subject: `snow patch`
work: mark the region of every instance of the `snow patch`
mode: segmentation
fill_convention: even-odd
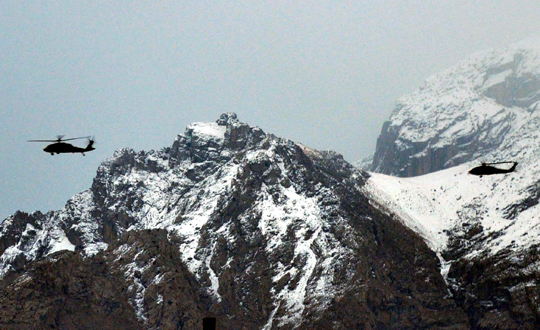
[[[202,122],[197,122],[187,126],[187,129],[192,130],[194,134],[199,135],[204,135],[213,137],[222,140],[224,139],[226,130],[226,126],[215,123],[209,122],[210,123]]]
[[[54,242],[50,244],[51,248],[47,254],[51,254],[58,251],[65,250],[74,251],[76,246],[72,244],[62,230],[58,230]]]

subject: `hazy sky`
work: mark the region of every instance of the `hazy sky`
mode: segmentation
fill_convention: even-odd
[[[19,209],[26,211],[60,209],[71,196],[89,187],[100,162],[123,146],[139,150],[159,149],[171,145],[176,135],[183,132],[186,125],[195,121],[213,121],[224,111],[235,111],[241,120],[269,132],[321,149],[334,149],[353,162],[373,152],[379,131],[398,97],[413,90],[429,75],[451,66],[475,51],[507,45],[540,31],[540,7],[537,0],[495,1],[402,1],[153,1],[35,1],[5,0],[0,3],[0,220]],[[27,143],[27,139],[50,139],[59,134],[69,136],[96,135],[98,149],[84,157],[80,155],[51,156],[41,150],[46,145]]]

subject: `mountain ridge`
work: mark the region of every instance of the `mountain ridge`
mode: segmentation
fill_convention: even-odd
[[[83,324],[92,324],[92,318],[101,317],[105,323],[116,314],[143,328],[193,328],[203,316],[216,316],[221,327],[244,329],[290,329],[325,328],[454,326],[464,328],[467,323],[466,316],[447,295],[446,285],[439,271],[439,260],[419,236],[373,205],[365,193],[364,187],[369,175],[351,165],[335,152],[314,150],[240,122],[234,113],[225,113],[214,123],[196,123],[188,126],[184,134],[177,136],[171,147],[145,153],[122,148],[100,165],[91,188],[71,198],[63,210],[46,213],[16,214],[2,224],[0,268],[4,283],[0,288],[0,306],[21,306],[18,318],[12,313],[0,314],[0,324],[6,328],[24,327],[23,319],[36,319],[43,326],[72,328],[67,311],[78,313]],[[31,308],[17,304],[20,292],[38,291],[37,297],[48,296],[67,303],[49,305],[48,301],[31,299]],[[68,277],[70,263],[90,274],[82,289]],[[102,292],[91,283],[105,283],[122,289],[120,293]],[[172,288],[186,288],[190,303],[180,303]],[[96,308],[95,314],[83,315],[74,302]],[[50,279],[46,281],[38,270],[44,262]],[[105,300],[90,298],[105,295]]]
[[[536,110],[540,97],[540,57],[536,41],[530,39],[505,49],[479,53],[453,68],[428,78],[424,87],[401,99],[380,137],[371,168],[384,173],[366,172],[346,162],[340,154],[330,151],[318,151],[243,123],[232,113],[223,113],[216,122],[189,124],[170,146],[157,151],[118,150],[99,166],[91,187],[71,198],[63,209],[42,214],[18,212],[0,224],[0,323],[2,328],[101,328],[188,329],[200,327],[202,317],[216,316],[219,327],[241,329],[384,328],[535,329],[540,322],[540,260],[538,253],[540,186],[540,112]],[[468,169],[485,160],[519,160],[516,172],[503,176],[468,176]]]

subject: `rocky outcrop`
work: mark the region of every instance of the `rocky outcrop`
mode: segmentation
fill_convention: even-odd
[[[474,329],[537,329],[540,323],[540,286],[538,282],[540,276],[538,244],[529,248],[517,252],[512,249],[507,249],[499,252],[494,255],[487,254],[470,258],[461,258],[452,264],[448,278],[455,300],[466,312]]]
[[[211,302],[210,297],[202,292],[194,277],[182,263],[178,263],[179,253],[176,246],[168,243],[165,230],[129,232],[108,249],[91,258],[84,258],[80,253],[64,251],[56,253],[36,262],[30,263],[27,267],[5,277],[0,284],[0,306],[1,314],[0,325],[1,329],[45,329],[136,329],[149,328],[158,329],[199,328],[202,318],[209,313],[205,309]],[[134,306],[146,305],[149,311],[142,319],[137,317]]]

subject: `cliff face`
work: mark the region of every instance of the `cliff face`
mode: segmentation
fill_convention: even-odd
[[[197,329],[204,316],[215,316],[221,329],[246,329],[379,328],[468,327],[467,315],[449,298],[437,256],[418,235],[388,214],[366,195],[365,184],[369,176],[346,162],[339,154],[314,150],[288,140],[279,138],[238,121],[234,113],[222,114],[216,123],[194,123],[168,147],[160,151],[138,152],[125,148],[101,165],[91,188],[73,197],[62,210],[45,214],[20,212],[5,220],[0,227],[0,272],[3,278],[0,288],[0,323],[2,328],[106,328]]]
[[[499,148],[507,135],[517,130],[532,116],[537,116],[537,109],[540,98],[540,40],[528,39],[501,50],[494,50],[476,54],[458,65],[428,78],[422,87],[398,101],[389,121],[384,124],[378,140],[371,171],[404,177],[420,175],[455,166],[472,160],[481,159],[493,151]]]

